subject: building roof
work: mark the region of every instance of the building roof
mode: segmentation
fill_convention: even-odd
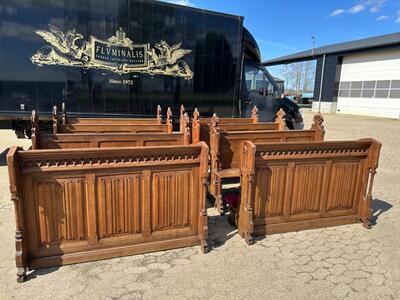
[[[314,49],[314,53],[312,53],[312,49],[277,58],[268,60],[263,62],[262,64],[268,66],[280,64],[286,64],[301,61],[308,60],[316,58],[325,54],[333,54],[338,53],[355,51],[394,45],[400,45],[400,32],[378,36],[362,39],[346,42],[319,47]]]
[[[284,80],[277,77],[271,75],[275,82],[284,82]]]

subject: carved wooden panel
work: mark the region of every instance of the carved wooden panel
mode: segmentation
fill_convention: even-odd
[[[283,216],[285,189],[281,189],[281,185],[285,183],[287,170],[286,166],[274,166],[270,168],[260,168],[257,172],[255,194],[254,214],[256,218],[264,218],[267,216]]]
[[[191,207],[192,196],[193,194],[192,189],[193,185],[192,180],[192,173],[189,171],[179,171],[175,172],[165,172],[153,174],[152,187],[152,231],[155,231],[183,227],[187,227],[190,225],[192,208]]]
[[[340,209],[351,209],[355,205],[357,200],[356,195],[357,184],[359,180],[358,174],[360,167],[360,162],[354,161],[352,162],[339,162],[333,163],[332,168],[329,185],[329,190],[327,200],[327,211],[335,210]]]
[[[296,164],[294,170],[293,179],[293,183],[289,182],[285,184],[292,185],[291,197],[290,206],[290,215],[305,213],[310,212],[319,212],[320,208],[320,202],[322,183],[323,168],[323,164],[311,164]],[[278,186],[275,188],[279,188],[279,184]]]
[[[76,241],[85,240],[87,235],[86,222],[87,224],[86,212],[85,181],[81,178],[77,179],[50,180],[33,179],[33,195],[35,203],[36,213],[36,222],[38,229],[38,247],[45,247],[55,243],[70,241]]]
[[[97,206],[97,212],[98,234],[99,238],[103,238],[126,234],[136,234],[141,232],[143,219],[142,214],[143,203],[142,190],[142,179],[141,175],[127,175],[116,176],[101,176],[96,178]]]

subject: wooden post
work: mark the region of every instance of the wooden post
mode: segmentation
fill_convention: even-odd
[[[252,142],[248,141],[242,144],[241,182],[241,186],[242,190],[241,192],[238,223],[238,229],[240,234],[244,237],[247,244],[253,244],[253,234],[254,230],[253,217],[253,206],[254,206],[252,202],[253,194],[255,191],[255,160],[256,146]]]
[[[200,115],[197,108],[196,107],[193,113],[192,126],[192,143],[195,144],[199,142],[200,142],[200,124],[199,117]]]
[[[316,132],[316,141],[323,141],[325,132],[323,123],[324,121],[324,119],[320,112],[318,112],[313,118],[313,122],[311,126],[311,130],[315,130]]]
[[[19,189],[19,185],[17,181],[19,177],[18,170],[19,170],[18,161],[18,152],[20,148],[13,146],[9,151],[7,155],[7,161],[9,177],[9,183],[11,198],[14,204],[15,218],[16,224],[15,239],[15,243],[16,253],[15,258],[17,269],[17,282],[21,283],[25,280],[26,276],[26,254],[24,238],[24,233],[23,208],[20,195]]]
[[[173,132],[172,117],[172,112],[170,107],[168,107],[167,112],[167,122],[166,120],[167,128],[168,128],[167,131],[168,133],[172,133]]]
[[[275,123],[277,124],[279,130],[281,131],[286,129],[286,122],[284,116],[285,118],[285,113],[282,108],[280,108],[276,115]]]
[[[53,108],[52,118],[53,126],[53,134],[57,134],[58,130],[58,110],[56,105],[54,105]]]
[[[199,199],[201,204],[199,205],[200,211],[199,234],[201,249],[203,253],[207,253],[208,251],[207,236],[208,238],[208,224],[206,204],[206,200],[208,181],[208,156],[209,150],[207,145],[202,141],[202,148],[200,156],[200,169],[199,167],[201,182],[201,195]]]
[[[67,119],[66,107],[66,103],[64,102],[62,102],[62,124],[66,124],[67,122],[66,118]]]
[[[156,113],[157,117],[155,118],[157,118],[157,122],[158,124],[162,124],[162,120],[161,107],[159,104],[157,107]]]
[[[182,122],[184,125],[182,134],[183,132],[184,136],[184,143],[185,145],[189,145],[190,144],[191,136],[189,122],[189,117],[187,113],[184,113],[183,117]]]
[[[258,123],[259,117],[258,113],[258,109],[255,105],[252,109],[251,116],[252,121],[253,119],[253,123]]]
[[[181,105],[180,108],[180,132],[183,133],[185,132],[186,125],[185,122],[185,109],[183,105]]]
[[[370,221],[372,216],[371,201],[372,203],[372,188],[373,190],[374,177],[377,172],[376,171],[378,164],[381,146],[381,143],[373,139],[368,155],[368,171],[366,195],[363,195],[361,201],[360,214],[360,218],[365,228],[370,229],[371,225]]]
[[[38,149],[39,145],[39,122],[39,118],[37,113],[36,110],[32,110],[31,121],[32,130],[31,128],[32,133],[31,135],[32,145],[32,149]]]

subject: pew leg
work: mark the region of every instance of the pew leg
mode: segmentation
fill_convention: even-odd
[[[203,239],[202,241],[201,239],[201,243],[200,247],[201,245],[201,250],[203,254],[209,253],[208,252],[208,245],[207,241]]]
[[[17,271],[17,282],[20,283],[24,282],[26,278],[26,268],[24,267],[19,267]]]
[[[216,176],[215,185],[215,201],[214,206],[217,210],[220,215],[223,215],[224,213],[223,207],[222,188],[222,183],[221,178],[217,177]]]
[[[248,245],[252,245],[254,242],[252,235],[249,233],[244,233],[244,237],[245,241]]]
[[[372,227],[372,225],[369,218],[363,218],[360,220],[362,223],[364,228],[369,229],[373,228]]]

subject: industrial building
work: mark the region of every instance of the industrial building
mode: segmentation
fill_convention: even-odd
[[[395,33],[325,46],[273,59],[263,62],[264,66],[270,66],[312,60],[317,60],[317,65],[314,90],[313,110],[328,113],[340,113],[393,118],[400,119],[400,33]]]

